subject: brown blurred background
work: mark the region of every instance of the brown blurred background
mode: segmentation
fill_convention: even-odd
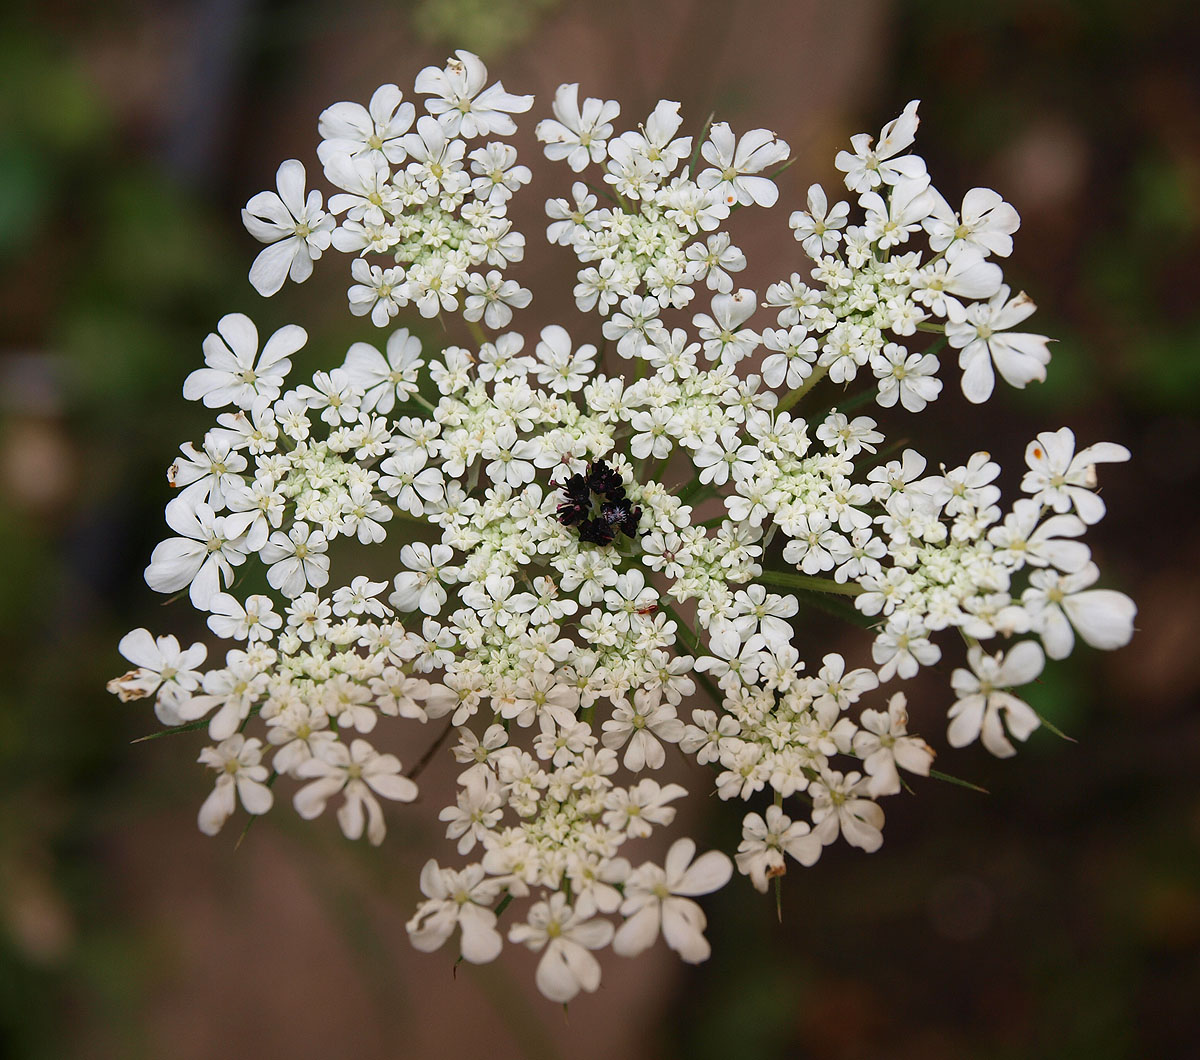
[[[1198,423],[1200,364],[1200,32],[1190,0],[1077,0],[767,2],[526,0],[75,2],[6,3],[0,24],[0,1050],[18,1058],[401,1057],[579,1058],[1186,1058],[1200,1056],[1200,809]],[[310,329],[309,371],[373,330],[344,311],[345,263],[334,255],[308,284],[263,303],[244,279],[255,250],[237,210],[291,156],[314,171],[318,111],[392,80],[407,90],[416,71],[460,46],[479,51],[510,90],[539,96],[516,141],[536,176],[517,213],[531,248],[517,275],[538,299],[520,323],[528,332],[554,318],[581,334],[564,259],[541,245],[541,200],[570,186],[567,172],[539,163],[531,132],[561,80],[620,103],[632,123],[663,97],[681,100],[693,133],[712,110],[738,128],[773,127],[798,154],[775,211],[746,211],[731,231],[752,261],[745,282],[759,290],[801,264],[784,222],[813,179],[837,187],[831,156],[854,131],[875,131],[911,98],[923,99],[918,149],[951,202],[975,184],[998,188],[1024,219],[1006,275],[1040,304],[1036,326],[1059,339],[1047,384],[970,411],[952,392],[912,432],[925,451],[955,462],[983,444],[1012,469],[1035,432],[1070,424],[1083,442],[1113,439],[1131,447],[1135,462],[1101,469],[1110,515],[1090,537],[1108,585],[1128,591],[1141,607],[1135,643],[1111,657],[1086,650],[1048,671],[1030,695],[1078,745],[1039,731],[1015,762],[997,763],[975,748],[938,763],[989,788],[987,797],[927,781],[913,798],[890,800],[886,846],[872,857],[841,847],[785,881],[784,920],[740,878],[708,903],[713,959],[692,970],[661,950],[634,963],[605,958],[605,986],[564,1014],[532,993],[532,957],[516,952],[481,970],[414,953],[403,935],[422,861],[453,856],[432,820],[451,773],[430,772],[422,806],[389,813],[390,838],[380,852],[344,842],[331,819],[305,827],[283,806],[234,851],[235,829],[208,841],[193,826],[207,784],[190,737],[130,746],[155,725],[144,705],[119,706],[102,687],[122,666],[114,645],[131,626],[200,635],[184,604],[163,609],[140,579],[167,497],[164,470],[179,442],[203,436],[205,411],[184,407],[178,389],[221,313],[248,311],[266,332],[293,319]],[[736,845],[740,808],[694,798],[688,828],[712,842]],[[913,712],[939,747],[947,689],[936,682]],[[837,640],[814,625],[814,646]]]

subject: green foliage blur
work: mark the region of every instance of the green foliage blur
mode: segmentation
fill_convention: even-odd
[[[1200,1055],[1193,1010],[1200,988],[1200,818],[1197,632],[1200,335],[1200,33],[1188,0],[1018,0],[973,6],[957,0],[878,1],[868,7],[884,28],[870,71],[836,133],[876,127],[911,97],[923,98],[919,148],[946,192],[988,182],[1018,206],[1025,221],[1007,273],[1042,305],[1039,326],[1059,339],[1046,385],[1002,398],[986,432],[1011,464],[1034,432],[1070,423],[1081,438],[1125,441],[1135,461],[1106,475],[1109,516],[1096,538],[1108,584],[1131,593],[1142,610],[1135,645],[1109,659],[1083,650],[1034,688],[1035,707],[1080,744],[1039,732],[1015,763],[961,754],[952,768],[992,792],[987,797],[927,781],[890,812],[885,849],[870,858],[842,849],[783,881],[783,925],[742,879],[709,903],[713,960],[661,984],[657,1020],[643,1038],[644,1056],[869,1058],[1168,1058]],[[137,836],[190,829],[204,781],[184,768],[196,746],[129,743],[155,727],[144,704],[119,705],[103,687],[122,667],[116,640],[137,624],[199,637],[202,625],[151,600],[140,573],[160,530],[170,453],[205,429],[203,411],[184,407],[178,388],[221,313],[250,310],[264,331],[298,318],[318,337],[310,370],[356,333],[340,311],[343,276],[326,275],[263,306],[244,281],[253,250],[236,213],[283,156],[312,154],[311,118],[329,99],[305,94],[326,47],[352,66],[369,15],[413,48],[391,76],[401,81],[451,47],[530,60],[564,26],[620,55],[634,5],[595,5],[578,0],[419,0],[352,11],[324,3],[55,3],[6,6],[0,22],[0,859],[0,1049],[17,1058],[162,1056],[163,1037],[148,1021],[162,974],[189,975],[182,952],[138,902],[156,889],[159,867],[128,853]],[[397,1005],[365,895],[386,895],[405,917],[425,834],[393,827],[415,846],[395,884],[384,853],[347,853],[341,841],[303,840],[312,859],[357,865],[367,881],[327,890],[351,952],[375,969],[378,1013]],[[693,97],[732,100],[739,118],[751,122],[763,85],[684,58]],[[773,19],[789,5],[699,1],[663,5],[697,20]],[[513,1035],[521,1056],[556,1055],[539,1023],[559,1018],[535,1003]],[[709,837],[735,846],[741,813],[711,799]],[[223,1056],[281,1056],[267,1026],[260,1045],[242,1037]],[[942,422],[965,456],[976,444],[963,410]],[[217,126],[192,133],[183,118],[211,98]],[[523,1005],[494,983],[497,1011]],[[387,1044],[357,1049],[359,1058],[400,1054]],[[217,872],[234,871],[225,836]],[[565,58],[553,78],[576,77]]]

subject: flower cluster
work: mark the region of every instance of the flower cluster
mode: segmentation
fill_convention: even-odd
[[[517,152],[511,145],[495,140],[468,152],[469,142],[484,137],[511,135],[517,128],[510,114],[528,111],[534,97],[508,94],[499,82],[485,89],[486,69],[477,56],[461,51],[444,69],[426,68],[415,81],[414,92],[428,96],[425,115],[419,117],[396,84],[380,86],[366,107],[349,101],[335,104],[320,115],[318,155],[328,182],[339,189],[323,211],[320,191],[305,192],[306,175],[302,162],[288,159],[277,171],[277,192],[262,192],[249,199],[242,216],[250,233],[267,245],[249,272],[252,285],[265,297],[276,293],[288,277],[300,283],[312,272],[313,264],[329,246],[353,255],[350,309],[381,327],[411,302],[425,318],[458,310],[462,300],[466,319],[501,328],[512,320],[512,308],[528,306],[532,294],[504,276],[502,270],[523,258],[525,241],[506,217],[508,199],[532,177],[527,167],[516,165]],[[386,264],[372,264],[367,255],[382,255]]]
[[[838,839],[869,852],[882,844],[883,800],[905,788],[900,772],[929,776],[935,751],[909,728],[905,682],[965,641],[965,664],[950,673],[947,742],[1010,756],[1041,720],[1015,692],[1077,642],[1112,650],[1131,639],[1135,605],[1104,587],[1083,536],[1104,514],[1095,467],[1130,456],[1113,442],[1079,448],[1070,429],[1043,432],[1028,445],[1021,497],[1002,508],[998,465],[983,451],[953,469],[893,448],[864,403],[918,412],[941,394],[941,352],[956,348],[965,398],[986,401],[999,377],[1018,387],[1044,377],[1048,340],[1012,329],[1034,310],[1026,295],[1013,298],[993,257],[1010,254],[1018,214],[993,191],[974,188],[954,210],[913,153],[917,105],[836,157],[863,220],[815,185],[789,223],[812,266],[766,290],[776,327],[749,328],[759,297],[731,281],[746,261],[723,229],[739,206],[772,207],[788,145],[762,128],[736,136],[724,122],[682,138],[678,103],[662,100],[639,129],[614,134],[620,107],[562,85],[537,133],[549,159],[603,176],[547,203],[548,237],[579,259],[576,334],[552,324],[532,344],[504,327],[531,295],[498,271],[522,258],[524,240],[505,217],[508,198],[531,178],[508,145],[493,141],[467,154],[466,140],[508,133],[533,100],[491,84],[478,57],[462,53],[416,78],[425,116],[388,84],[365,106],[339,102],[319,120],[331,218],[295,161],[246,206],[246,227],[268,245],[250,271],[261,294],[305,278],[328,245],[354,254],[349,309],[383,328],[410,303],[421,316],[462,313],[471,341],[450,345],[398,327],[380,345],[360,340],[306,382],[288,382],[306,332],[289,324],[262,342],[247,315],[222,317],[183,393],[217,412],[215,425],[170,466],[169,536],[155,548],[145,578],[155,591],[186,594],[227,648],[206,670],[209,648],[135,629],[119,645],[135,668],[109,685],[124,700],[149,698],[169,731],[208,731],[200,761],[217,775],[198,822],[211,835],[237,810],[265,814],[286,787],[299,816],[315,819],[332,803],[345,836],[384,840],[387,802],[413,802],[418,770],[373,745],[382,718],[436,725],[460,767],[456,801],[439,812],[462,865],[425,864],[409,933],[418,949],[435,950],[456,934],[463,959],[490,962],[503,950],[500,918],[514,900],[527,902],[505,934],[541,954],[536,984],[557,1002],[600,986],[599,949],[633,957],[662,939],[689,963],[709,956],[699,897],[726,884],[736,867],[761,892],[794,861],[809,867]],[[717,796],[749,803],[735,859],[676,837],[662,862],[630,859],[639,841],[671,827],[684,789],[670,758],[709,767]],[[861,657],[802,658],[798,628],[813,603],[866,630]],[[388,581],[346,568],[338,537],[381,548]],[[711,293],[708,311],[685,315],[701,280]],[[608,355],[637,361],[627,378]]]

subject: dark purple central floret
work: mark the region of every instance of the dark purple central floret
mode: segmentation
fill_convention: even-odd
[[[566,526],[576,526],[581,540],[608,546],[620,532],[632,538],[636,536],[642,513],[641,507],[634,507],[627,497],[620,475],[602,460],[588,465],[586,473],[571,475],[561,488],[566,499],[557,506],[557,518]]]

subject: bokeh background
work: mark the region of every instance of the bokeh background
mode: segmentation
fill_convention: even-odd
[[[1191,0],[845,0],[833,2],[506,0],[195,0],[5,3],[0,26],[0,1051],[16,1058],[495,1057],[1075,1058],[1200,1057],[1200,711],[1198,470],[1200,466],[1200,32]],[[165,609],[140,579],[168,497],[164,471],[176,446],[206,429],[203,411],[184,407],[178,389],[221,313],[248,311],[266,331],[295,319],[311,333],[309,371],[372,330],[344,312],[344,261],[264,304],[244,279],[256,246],[240,226],[237,209],[291,156],[315,168],[316,116],[323,107],[411,77],[458,46],[479,51],[511,91],[537,93],[544,114],[557,82],[575,79],[637,120],[661,97],[679,99],[695,132],[711,110],[741,129],[766,124],[791,142],[800,161],[784,175],[781,206],[734,227],[758,291],[799,261],[783,223],[813,179],[834,188],[833,154],[855,130],[875,131],[911,98],[923,99],[918,147],[950,200],[976,184],[999,188],[1024,217],[1006,275],[1039,302],[1038,328],[1058,338],[1048,383],[969,411],[951,395],[919,439],[949,462],[985,444],[1010,467],[1036,431],[1071,424],[1082,440],[1121,440],[1135,461],[1102,469],[1109,516],[1090,537],[1107,582],[1140,604],[1137,639],[1114,656],[1080,650],[1030,691],[1039,709],[1080,742],[1038,732],[1015,762],[997,763],[975,748],[938,762],[989,789],[987,796],[927,781],[913,798],[890,800],[886,846],[871,857],[841,846],[785,881],[784,920],[740,878],[709,902],[713,959],[693,970],[662,951],[633,963],[607,958],[605,987],[563,1012],[532,994],[532,959],[518,952],[483,970],[413,953],[403,935],[422,861],[447,852],[431,819],[450,772],[430,771],[424,813],[394,811],[383,850],[345,843],[330,819],[304,827],[284,807],[234,850],[235,828],[213,841],[194,831],[194,811],[208,788],[190,737],[131,745],[155,726],[144,704],[119,705],[102,688],[123,667],[114,645],[131,626],[200,634],[183,604]],[[540,328],[570,287],[561,259],[540,246],[540,203],[566,176],[537,164],[530,119],[517,140],[539,183],[523,198],[530,253],[518,276],[539,298],[522,324]],[[737,842],[738,808],[695,799],[686,827],[711,841]],[[939,744],[944,684],[913,710]]]

